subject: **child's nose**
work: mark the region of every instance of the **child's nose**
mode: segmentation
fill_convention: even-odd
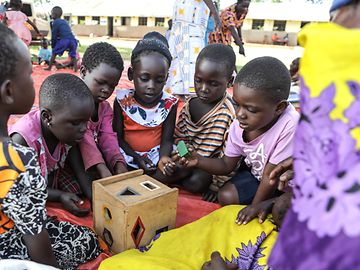
[[[246,115],[245,110],[244,108],[239,107],[237,111],[237,116],[242,119],[246,119]]]

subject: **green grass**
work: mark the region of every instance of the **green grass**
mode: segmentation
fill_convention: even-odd
[[[116,47],[117,49],[120,53],[124,61],[130,61],[130,60],[132,49],[128,48]],[[30,51],[32,55],[32,58],[35,58],[37,62],[37,55],[39,48],[39,46],[33,45],[30,46]],[[86,50],[88,46],[82,45],[77,49],[81,56],[83,56],[83,55]],[[58,57],[57,59],[67,59],[67,53],[65,53],[62,57]]]

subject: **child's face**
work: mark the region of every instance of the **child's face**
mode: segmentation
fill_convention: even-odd
[[[13,113],[18,114],[24,114],[28,112],[31,108],[33,104],[35,96],[34,83],[32,77],[32,65],[30,55],[28,49],[24,43],[20,39],[16,39],[15,46],[18,52],[19,61],[16,68],[16,75],[11,81],[13,88],[14,92],[14,96],[15,106]]]
[[[141,56],[138,62],[135,63],[133,67],[133,77],[135,89],[135,96],[141,103],[149,105],[155,105],[159,100],[162,96],[162,91],[167,79],[168,73],[169,65],[165,58],[159,54],[153,53],[154,54],[145,55]]]
[[[92,100],[88,101],[74,100],[67,104],[66,109],[60,109],[55,111],[51,113],[51,120],[49,121],[51,124],[49,128],[52,133],[60,142],[72,145],[80,142],[83,138],[87,127],[87,123],[91,116],[94,106]]]
[[[207,103],[212,103],[217,102],[223,97],[227,87],[231,79],[227,74],[227,71],[224,66],[212,61],[206,60],[208,59],[203,59],[196,64],[194,79],[195,90],[198,97],[202,102]]]
[[[81,76],[84,81],[87,85],[92,93],[95,103],[99,103],[109,98],[113,92],[119,81],[121,76],[122,70],[121,71],[105,63],[102,63],[90,72],[88,71],[82,66],[80,70]]]
[[[47,42],[42,42],[41,46],[43,47],[41,48],[47,49],[48,47],[48,46]]]
[[[256,130],[260,132],[265,131],[269,128],[269,125],[273,125],[277,118],[282,112],[284,110],[279,110],[279,105],[269,100],[260,92],[253,89],[237,83],[234,86],[234,92],[233,99],[236,105],[238,106],[236,112],[236,117],[239,122],[241,128],[248,132]]]

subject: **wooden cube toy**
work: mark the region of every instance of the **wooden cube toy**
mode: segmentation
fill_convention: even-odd
[[[143,170],[139,170],[101,179],[93,182],[93,211],[95,231],[109,246],[112,252],[118,253],[131,248],[137,248],[148,244],[156,234],[175,228],[176,215],[178,192],[177,188],[170,188],[149,176],[143,174]]]

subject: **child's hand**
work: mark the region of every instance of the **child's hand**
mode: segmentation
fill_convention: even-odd
[[[270,185],[275,185],[277,184],[279,190],[283,190],[288,186],[289,182],[293,179],[294,175],[293,166],[293,160],[291,157],[279,163],[272,171],[269,176],[270,181]]]
[[[138,156],[135,160],[137,164],[138,164],[140,168],[144,170],[145,174],[151,174],[155,173],[157,168],[150,159],[144,156]]]
[[[265,220],[267,216],[271,211],[273,204],[273,200],[267,200],[254,205],[250,205],[246,207],[239,211],[239,212],[236,219],[236,223],[239,225],[245,225],[255,218],[255,217],[259,217],[258,218],[259,223],[263,223]]]
[[[205,263],[202,267],[202,270],[235,270],[239,268],[234,264],[231,264],[227,265],[224,260],[221,256],[219,252],[216,251],[211,254],[211,259],[210,261]]]
[[[127,172],[128,170],[126,166],[126,165],[121,162],[117,162],[114,168],[114,173],[117,174],[121,174]]]
[[[203,195],[203,199],[204,201],[213,202],[217,202],[218,191],[214,191],[209,188],[208,191],[206,191]]]
[[[100,176],[100,178],[104,178],[112,176],[112,175],[110,171],[107,167],[106,164],[102,163],[100,163],[96,165],[97,170]]]
[[[173,156],[172,157],[172,161],[176,163],[181,166],[189,168],[194,167],[196,167],[198,163],[198,160],[199,156],[192,146],[187,145],[188,151],[189,151],[189,155],[186,157],[181,157],[177,154]]]
[[[159,170],[164,174],[164,175],[169,176],[173,175],[176,169],[176,165],[172,160],[171,158],[167,156],[164,156],[160,158],[158,165]]]
[[[76,216],[82,217],[88,215],[90,211],[90,209],[86,209],[81,207],[84,203],[78,196],[72,193],[69,193],[65,192],[61,194],[60,199],[60,203],[61,201],[63,208]]]

